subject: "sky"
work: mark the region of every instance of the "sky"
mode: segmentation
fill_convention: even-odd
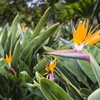
[[[36,4],[36,6],[38,6],[43,3],[45,3],[41,0],[32,0],[32,1],[27,3],[29,7],[33,7],[35,6],[31,4]],[[47,0],[43,0],[45,1]]]

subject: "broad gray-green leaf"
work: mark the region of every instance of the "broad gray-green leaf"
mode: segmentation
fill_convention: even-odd
[[[12,59],[12,60],[11,64],[14,69],[17,70],[18,66],[18,60],[20,53],[20,43],[19,39],[16,43],[13,54]]]
[[[1,58],[0,61],[0,74],[4,75],[5,77],[6,75],[3,68],[5,66],[9,68],[8,64],[4,58]]]
[[[64,67],[65,65],[65,69],[66,68],[73,74],[81,81],[82,81],[82,83],[86,85],[88,87],[87,79],[85,75],[84,75],[77,62],[78,61],[76,61],[73,59],[65,58],[61,57],[57,57],[57,59]]]
[[[78,99],[79,97],[79,100],[83,100],[83,97],[76,85],[76,82],[78,86],[78,83],[74,80],[76,79],[72,78],[72,73],[70,76],[70,72],[67,72],[65,68],[57,66],[57,68],[56,66],[57,72],[55,69],[55,71],[57,75],[58,76],[65,81],[65,85],[68,85],[68,88],[70,88],[72,92],[73,90],[73,92]],[[74,81],[74,82],[73,83],[73,81]]]
[[[91,54],[89,54],[90,58],[90,64],[94,73],[100,87],[100,67],[97,62],[93,57]]]
[[[24,34],[23,32],[20,24],[18,24],[18,31],[21,37],[21,40],[23,38]]]
[[[46,64],[46,59],[41,59],[34,68],[33,70],[34,72],[39,71],[37,72],[41,73],[45,70]]]
[[[84,53],[85,51],[90,57],[90,63],[89,61],[90,65],[90,67],[87,71],[89,72],[92,68],[93,73],[92,71],[92,76],[93,74],[95,78],[96,76],[96,82],[97,80],[100,87],[100,67],[95,59],[92,55],[93,54],[91,54],[84,49]],[[90,68],[91,68],[91,69],[90,70]]]
[[[40,84],[41,90],[46,98],[48,100],[73,100],[60,86],[53,82],[47,79],[40,79]]]
[[[17,30],[18,32],[18,28],[19,16],[19,12],[13,21],[11,27],[11,45],[10,49],[12,52],[14,44],[15,43],[18,36],[17,37],[18,33]]]
[[[1,44],[0,45],[0,57],[4,57],[4,50]]]
[[[3,48],[4,48],[8,35],[8,23],[4,28],[3,33],[2,31],[1,43]]]
[[[78,60],[78,62],[80,66],[85,73],[90,79],[92,82],[96,83],[97,81],[96,77],[92,69],[90,64],[92,64],[86,61],[80,60]],[[88,54],[91,54],[86,50],[84,49],[82,50]],[[96,53],[93,53],[94,49],[93,51],[89,49],[94,55]]]
[[[4,47],[4,56],[9,53],[10,49],[11,41],[11,34],[10,34],[7,39]]]
[[[39,83],[40,83],[40,79],[45,77],[42,76],[42,75],[37,72],[36,71],[35,76],[36,78]]]
[[[81,60],[77,60],[80,66],[84,72],[90,79],[92,82],[96,83],[97,81],[92,69],[89,63],[89,62]]]
[[[23,83],[22,86],[23,87],[28,89],[31,93],[31,94],[35,94],[36,96],[43,97],[40,99],[45,98],[41,91],[39,90],[35,84],[27,83]],[[30,97],[28,96],[26,97],[25,98],[25,99]],[[31,96],[31,95],[30,94],[30,96]]]
[[[100,64],[100,55],[99,57],[100,53],[100,49],[94,45],[89,45],[85,47],[87,51],[88,49],[89,53],[93,54],[92,55],[99,64]]]
[[[32,82],[32,79],[26,71],[21,71],[19,74],[19,79],[21,84],[24,83],[28,83]]]
[[[8,84],[5,78],[0,74],[0,94],[4,96],[6,96],[10,93],[10,89]]]
[[[49,15],[50,8],[50,6],[45,12],[43,16],[42,16],[35,29],[32,35],[31,39],[35,38],[37,35],[38,37],[38,35],[40,32],[47,19],[48,13]]]
[[[23,63],[23,61],[19,59],[19,70],[21,71],[25,71],[32,77],[33,76],[32,71],[28,68],[30,67],[26,65],[24,61]]]
[[[84,97],[88,97],[93,91],[89,89],[85,88],[81,88],[80,91]]]
[[[90,95],[89,96],[87,100],[100,100],[100,88],[95,91]]]
[[[29,42],[31,37],[31,33],[29,32],[28,28],[27,28],[24,33],[22,40],[22,50],[26,47]]]
[[[3,68],[3,69],[7,78],[10,80],[8,81],[12,83],[10,83],[11,87],[14,87],[16,84],[17,83],[19,82],[18,78],[13,74],[12,73],[9,69],[9,67],[8,69],[5,65]]]

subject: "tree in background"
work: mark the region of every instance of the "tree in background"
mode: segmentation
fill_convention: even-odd
[[[34,26],[32,25],[36,26],[36,25],[43,14],[48,7],[51,6],[52,10],[51,8],[51,12],[50,16],[48,16],[47,22],[50,19],[52,19],[52,23],[53,21],[54,23],[58,21],[60,22],[64,22],[66,19],[66,15],[65,17],[66,13],[66,9],[65,6],[67,2],[68,4],[70,0],[6,0],[8,1],[4,0],[2,1],[0,1],[0,26],[4,26],[8,21],[10,25],[12,21],[18,12],[20,13],[20,21],[28,26]],[[71,0],[72,3],[75,0]]]
[[[72,12],[73,18],[77,20],[77,19],[81,18],[79,19],[89,19],[92,25],[94,19],[97,19],[97,22],[100,23],[100,17],[99,19],[100,11],[100,5],[99,7],[100,3],[100,0],[79,0],[79,1],[72,4],[66,6],[69,11]]]
[[[26,0],[1,0],[0,3],[0,25],[2,25],[2,26],[6,24],[8,22],[11,24],[12,21],[18,12],[22,13],[20,14],[23,15],[25,16],[26,14],[26,12],[28,12],[27,6],[28,7],[25,1]],[[22,17],[23,19],[23,16]]]
[[[100,0],[7,0],[3,0],[1,1],[0,2],[0,26],[4,26],[7,22],[11,24],[12,21],[18,12],[20,13],[20,22],[25,25],[27,26],[31,26],[32,27],[36,26],[39,20],[45,11],[50,5],[51,7],[51,12],[48,16],[47,20],[47,24],[48,26],[51,22],[54,23],[58,22],[63,23],[67,23],[69,20],[74,19],[72,20],[77,21],[79,19],[90,19],[91,24],[92,22],[95,18],[96,18],[99,24],[100,22],[99,14],[100,8]]]

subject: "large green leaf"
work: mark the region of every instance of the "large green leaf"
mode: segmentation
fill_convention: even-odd
[[[0,61],[0,74],[4,75],[6,78],[6,73],[4,71],[3,67],[5,66],[9,68],[8,64],[4,58],[1,58]]]
[[[84,75],[77,62],[78,61],[76,61],[72,59],[65,58],[59,57],[57,57],[57,59],[61,64],[65,66],[65,68],[66,68],[73,74],[81,81],[88,87],[87,79],[85,75]],[[66,73],[67,73],[67,72],[66,71]]]
[[[80,91],[81,92],[83,96],[87,98],[93,91],[90,89],[85,88],[81,88]]]
[[[16,70],[18,69],[18,60],[20,53],[20,41],[18,40],[15,46],[12,58],[12,62],[11,63],[12,67]]]
[[[18,35],[19,35],[17,31],[18,31],[18,27],[19,17],[19,13],[18,13],[12,23],[11,28],[11,45],[10,49],[12,52],[14,45],[15,41],[16,42]]]
[[[89,54],[90,58],[90,64],[94,73],[99,85],[100,88],[100,67],[97,62],[91,54]]]
[[[89,62],[86,61],[83,61],[83,60],[78,60],[78,62],[80,66],[85,73],[89,77],[92,82],[96,83],[97,82],[97,80]],[[92,46],[92,48],[91,49],[88,49],[92,53],[93,56],[96,57],[97,54],[96,53],[99,50],[95,48],[94,50],[94,47]],[[86,52],[88,55],[89,53],[87,52],[87,50],[84,49],[83,51]],[[90,48],[90,47],[89,47]],[[92,50],[91,50],[92,49]],[[98,57],[97,57],[98,58]]]
[[[35,29],[33,33],[31,38],[33,39],[34,37],[35,39],[36,35],[37,37],[40,32],[47,19],[48,13],[49,15],[50,8],[50,6],[45,12],[43,16],[42,16]]]
[[[30,97],[32,95],[36,95],[38,98],[38,96],[43,98],[40,99],[45,98],[41,91],[39,90],[35,84],[27,83],[23,83],[22,86],[23,87],[28,89],[31,93],[32,94],[27,96],[23,99],[26,99]]]
[[[21,40],[22,39],[24,35],[24,33],[23,32],[20,24],[18,24],[18,32],[20,35]]]
[[[0,57],[4,57],[4,50],[1,44],[0,45]]]
[[[34,72],[39,71],[37,72],[41,73],[45,70],[46,64],[46,59],[41,59],[34,68],[33,70]]]
[[[32,79],[26,71],[21,71],[19,74],[19,76],[20,84],[24,83],[28,83],[32,82]]]
[[[46,98],[48,100],[73,100],[60,86],[53,82],[47,79],[40,79],[40,84],[41,90]]]
[[[100,100],[100,88],[98,89],[91,94],[88,98],[87,100]]]
[[[96,83],[97,81],[92,69],[89,63],[89,62],[81,60],[77,60],[81,68],[84,72],[89,78],[92,82]]]
[[[100,53],[100,49],[94,45],[89,45],[84,48],[89,51],[98,63],[100,64],[100,55],[99,57]]]
[[[9,81],[9,86],[12,88],[14,88],[16,84],[20,83],[19,82],[19,79],[13,74],[12,73],[9,69],[9,67],[8,69],[5,65],[3,68],[3,69],[5,73],[5,77],[9,80],[8,83]]]
[[[3,49],[4,47],[7,39],[8,33],[8,23],[4,28],[3,32],[2,33],[1,42]]]
[[[26,60],[30,53],[31,52],[33,51],[35,54],[36,49],[37,51],[43,42],[44,43],[50,35],[52,35],[56,30],[59,24],[57,24],[59,23],[55,24],[46,30],[44,33],[30,41],[26,47],[25,47],[20,56],[20,59],[24,61]]]
[[[91,73],[94,74],[94,77],[95,75],[97,82],[98,80],[99,87],[100,85],[100,67],[96,60],[95,59],[92,55],[93,54],[91,54],[84,49],[84,53],[85,51],[90,57],[90,63],[89,61],[90,65],[90,68],[88,70],[89,73],[90,69],[91,68],[93,72]]]
[[[20,65],[19,70],[21,71],[25,71],[31,76],[33,76],[32,72],[29,67],[29,66],[26,65],[24,61],[23,63],[23,61],[19,59],[19,67]]]
[[[68,91],[70,90],[72,95],[72,92],[74,96],[75,94],[75,98],[78,98],[80,100],[84,100],[83,96],[82,95],[79,90],[79,86],[77,85],[79,85],[75,80],[72,74],[63,67],[61,66],[60,68],[57,64],[56,70],[57,68],[57,72],[55,69],[55,71],[58,77],[59,76],[60,77],[60,81],[65,85],[65,88],[67,85],[69,90]],[[62,79],[62,80],[61,81],[61,79]],[[64,81],[64,82],[63,83],[63,81]]]
[[[10,93],[10,89],[8,85],[7,81],[0,73],[0,94],[4,96],[6,96]]]
[[[22,50],[26,47],[29,42],[31,37],[31,33],[29,32],[28,28],[27,28],[24,33],[23,37],[22,38]]]
[[[70,83],[73,84],[76,88],[79,89],[79,83],[76,81],[76,79],[74,78],[75,76],[69,70],[67,70],[67,68],[61,64],[59,63],[58,62],[56,68],[55,68],[55,75],[57,75],[57,77],[59,77],[61,83],[63,83],[65,86],[65,88],[68,83],[70,84]],[[68,79],[69,81],[67,81]],[[69,83],[69,82],[71,82]],[[66,84],[67,83],[67,84]]]
[[[11,34],[10,34],[7,39],[4,47],[4,53],[5,55],[4,56],[9,53],[10,49],[11,41]]]
[[[98,82],[100,86],[100,80],[99,82],[100,78],[100,74],[99,76],[100,71],[100,67],[97,62],[98,61],[99,63],[99,55],[98,57],[99,53],[99,49],[95,48],[97,47],[91,46],[91,49],[93,50],[87,49],[91,51],[89,52],[87,52],[84,48],[84,50],[90,57],[90,63],[82,61],[79,61],[79,63],[81,67],[86,74],[94,83],[98,81]],[[95,59],[96,57],[96,61]],[[92,53],[92,54],[91,55],[91,53]]]
[[[37,82],[40,83],[40,79],[43,78],[44,78],[40,73],[36,72],[35,75]]]

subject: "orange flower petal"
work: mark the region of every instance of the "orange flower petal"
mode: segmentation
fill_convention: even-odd
[[[9,62],[9,58],[7,54],[6,55],[6,61]]]
[[[100,40],[100,30],[99,30],[95,32],[95,31],[98,28],[99,25],[96,26],[91,32],[88,33],[89,20],[87,20],[86,22],[79,22],[78,27],[77,27],[76,31],[72,28],[72,34],[73,34],[74,42],[75,45],[77,45],[77,47],[78,47],[79,44],[81,46],[82,44],[87,45],[87,44],[93,44],[97,42]],[[78,48],[76,48],[77,50]],[[87,33],[88,33],[88,34]],[[94,34],[93,34],[94,33]]]
[[[75,44],[79,44],[81,42],[79,38],[80,37],[81,39],[82,33],[81,35],[82,31],[82,22],[79,22],[76,32],[76,35],[74,39]]]
[[[54,59],[50,64],[46,66],[46,70],[48,73],[52,73],[53,72],[55,67],[56,67],[56,59]]]
[[[88,36],[85,40],[84,42],[87,44],[92,44],[96,43],[96,40],[98,42],[100,40],[98,40],[100,36],[100,30],[98,31],[97,31],[93,34]]]
[[[89,21],[87,19],[86,23],[84,22],[85,23],[79,22],[76,32],[76,34],[77,35],[73,35],[74,39],[74,43],[77,44],[81,44],[85,38],[87,34]],[[72,32],[74,34],[73,29]]]
[[[74,39],[76,35],[75,29],[76,28],[72,27],[72,33]]]
[[[23,33],[24,32],[26,28],[23,26],[22,29]]]
[[[88,44],[92,45],[93,44],[98,43],[96,42],[100,41],[100,37],[96,37],[98,38],[92,38],[89,42],[88,40]]]
[[[9,57],[6,53],[6,61],[9,63],[7,64],[11,64],[12,56],[10,51],[9,53]]]
[[[88,36],[92,34],[93,34],[93,33],[99,26],[98,24],[88,35]]]

